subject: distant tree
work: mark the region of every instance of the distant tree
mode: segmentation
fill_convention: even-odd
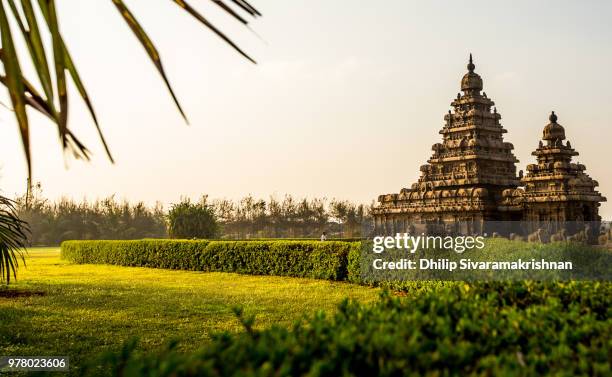
[[[192,203],[184,200],[172,208],[184,211],[181,216],[188,213],[187,208],[202,206],[211,211],[217,225],[213,236],[228,239],[271,238],[319,238],[323,230],[332,238],[345,238],[363,237],[368,234],[366,229],[370,226],[373,203],[366,205],[336,199],[329,201],[325,198],[297,198],[286,194],[281,201],[272,196],[266,201],[249,195],[237,200],[221,199],[209,202],[205,196],[201,203]],[[164,238],[171,232],[168,213],[158,202],[153,208],[141,203],[131,203],[116,200],[113,196],[92,202],[79,202],[64,198],[57,201],[50,201],[43,196],[40,185],[35,185],[28,197],[24,196],[16,199],[16,212],[19,218],[29,223],[31,231],[28,236],[28,245],[47,246],[59,245],[62,241],[74,239],[80,240]],[[210,232],[200,235],[194,231],[182,234],[174,233],[171,237],[209,237]],[[202,217],[196,214],[191,220],[181,219],[183,228],[201,221]]]
[[[370,212],[373,205],[367,206],[344,200],[334,200],[330,202],[325,198],[299,199],[288,194],[283,197],[282,202],[272,195],[267,202],[249,195],[237,201],[232,201],[227,199],[217,200],[212,203],[220,225],[220,237],[227,239],[266,238],[318,238],[324,230],[331,237],[345,237],[349,238],[366,236],[362,229],[371,221]]]
[[[284,218],[281,204],[276,198],[272,196],[269,201],[268,208],[268,213],[269,221],[271,229],[271,237],[277,238],[281,236],[281,231],[283,227],[284,223]]]
[[[346,237],[355,237],[360,235],[361,228],[367,216],[367,208],[362,204],[357,205],[348,201],[331,200],[330,207],[331,216],[336,219],[338,223],[342,224],[342,234]]]
[[[93,202],[86,201],[78,203],[71,199],[64,198],[54,202],[44,198],[40,184],[36,184],[28,195],[16,199],[15,206],[18,217],[29,224],[31,231],[28,235],[28,245],[47,246],[59,245],[62,241],[69,240],[123,239],[158,238],[166,237],[166,215],[160,203],[150,209],[143,202],[131,204],[125,201],[119,203],[113,196]]]
[[[313,213],[313,220],[317,229],[317,234],[325,230],[325,227],[329,220],[329,215],[326,209],[326,199],[324,198],[322,199],[316,198],[312,200],[311,206]]]
[[[169,234],[171,238],[213,238],[217,236],[219,232],[219,226],[214,208],[207,204],[207,198],[205,195],[199,203],[193,203],[188,199],[183,199],[179,204],[173,204],[168,214],[168,218]]]

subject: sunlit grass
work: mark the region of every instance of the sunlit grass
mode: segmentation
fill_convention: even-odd
[[[331,311],[345,296],[365,302],[376,300],[379,290],[345,283],[306,279],[263,276],[252,276],[224,273],[207,273],[98,265],[76,265],[59,259],[59,248],[39,248],[28,250],[27,267],[19,269],[17,282],[9,288],[24,293],[38,292],[43,295],[26,295],[10,298],[0,297],[0,355],[69,355],[77,365],[106,349],[117,349],[127,339],[137,335],[143,348],[153,348],[177,338],[184,349],[194,349],[206,342],[213,333],[223,331],[237,332],[243,330],[232,312],[234,306],[241,305],[247,314],[256,314],[256,328],[264,328],[273,324],[289,326],[303,314],[321,309]]]

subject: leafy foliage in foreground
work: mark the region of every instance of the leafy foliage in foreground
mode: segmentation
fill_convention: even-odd
[[[23,256],[27,239],[27,235],[29,231],[27,223],[21,220],[17,215],[15,208],[14,202],[4,197],[0,196],[0,282],[10,283],[11,276],[16,277],[16,273],[20,259],[25,263]]]
[[[67,241],[62,243],[61,248],[62,257],[74,263],[105,264],[202,271],[236,272],[246,274],[303,277],[334,280],[347,280],[347,257],[351,248],[359,248],[359,242],[315,241],[219,241],[197,240],[138,240],[136,241]]]
[[[82,99],[88,107],[108,156],[112,160],[110,152],[99,126],[93,105],[63,38],[55,0],[24,0],[18,1],[8,0],[5,5],[5,1],[0,1],[0,34],[1,38],[0,61],[6,74],[0,76],[0,83],[7,88],[20,131],[21,140],[24,147],[29,174],[31,178],[30,127],[26,108],[30,107],[44,115],[54,123],[57,127],[62,147],[71,151],[77,157],[89,158],[89,151],[70,129],[68,125],[69,96],[68,91],[68,75],[72,79]],[[111,0],[118,12],[148,55],[167,87],[180,113],[186,118],[163,67],[159,51],[136,17],[122,0]],[[185,0],[172,0],[178,6],[195,20],[215,34],[244,57],[254,63],[254,60],[243,51],[227,36]],[[210,0],[226,14],[244,25],[248,24],[247,20],[238,14],[237,9],[254,18],[262,15],[246,0],[231,0],[236,10],[222,0]],[[22,68],[26,59],[17,47],[18,34],[25,42],[30,60],[36,72],[35,78],[26,78]],[[50,38],[50,47],[43,42]],[[42,84],[38,88],[35,84],[38,80]]]
[[[533,376],[548,375],[571,376],[580,375],[599,376],[610,375],[610,334],[612,330],[612,283],[542,283],[524,282],[467,285],[459,283],[411,298],[397,298],[386,295],[376,304],[367,305],[345,301],[334,316],[329,316],[321,312],[295,324],[291,331],[277,326],[260,332],[253,329],[253,318],[246,318],[238,311],[246,332],[237,335],[223,334],[216,336],[211,343],[197,352],[184,354],[176,351],[173,344],[158,354],[135,352],[135,342],[127,344],[122,353],[106,355],[104,368],[116,375],[143,376],[329,376],[352,375],[376,376],[427,375],[508,375]],[[91,368],[92,376],[102,371],[98,368]]]

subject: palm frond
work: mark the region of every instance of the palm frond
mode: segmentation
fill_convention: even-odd
[[[20,261],[25,264],[24,254],[27,241],[27,235],[29,231],[27,223],[19,219],[16,213],[15,204],[12,200],[0,196],[0,282],[10,283],[11,277],[16,278],[16,272]]]
[[[0,0],[0,29],[2,45],[0,52],[0,61],[4,68],[4,75],[0,74],[0,83],[7,88],[18,125],[27,163],[29,181],[31,181],[32,169],[29,122],[26,108],[29,107],[43,114],[54,123],[57,128],[62,148],[71,152],[77,158],[89,159],[89,151],[70,128],[68,123],[69,97],[67,88],[69,76],[72,80],[89,111],[109,159],[114,162],[110,150],[100,126],[91,98],[64,41],[61,31],[61,23],[57,14],[55,0]],[[161,56],[154,43],[123,0],[111,0],[152,61],[183,118],[188,121],[163,66]],[[258,18],[262,14],[246,0],[208,0],[213,2],[220,10],[241,24],[248,25],[246,17]],[[185,0],[171,0],[196,20],[215,34],[246,59],[254,63],[256,62],[232,40]],[[35,70],[36,80],[26,79],[21,69],[21,61],[26,57],[20,56],[15,46],[15,37],[12,25],[17,25],[17,31],[25,42],[30,60]],[[46,48],[43,42],[47,38],[51,40],[51,45]],[[40,83],[40,91],[35,87],[34,82]],[[42,14],[42,19],[38,18],[37,13]],[[243,17],[239,12],[247,14]]]
[[[127,7],[122,0],[112,0],[118,10],[128,25],[147,52],[149,57],[156,67],[167,87],[179,111],[185,120],[187,120],[186,116],[171,86],[166,74],[158,51],[154,44],[132,13]]]
[[[28,166],[28,175],[31,175],[31,161],[29,125],[26,109],[25,92],[25,87],[18,56],[13,39],[12,33],[3,2],[0,0],[0,29],[2,45],[2,53],[0,57],[6,73],[6,84],[19,128]]]
[[[239,53],[244,57],[253,63],[256,64],[255,60],[254,60],[237,46],[233,41],[222,32],[218,29],[206,19],[203,15],[198,12],[184,0],[172,0],[182,8],[188,13],[208,28],[214,33],[235,49]],[[219,1],[211,0],[218,4],[223,2]],[[224,9],[228,9],[227,6],[221,7]]]

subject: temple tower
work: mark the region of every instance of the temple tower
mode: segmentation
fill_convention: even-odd
[[[444,117],[446,123],[439,133],[443,136],[443,143],[431,146],[434,152],[427,164],[420,168],[423,174],[414,188],[420,188],[429,183],[439,188],[454,189],[484,188],[487,192],[486,199],[492,201],[501,197],[501,192],[505,189],[519,186],[515,165],[518,161],[512,152],[515,146],[503,140],[503,134],[508,132],[500,124],[501,116],[494,107],[494,103],[483,91],[483,82],[480,76],[474,72],[475,68],[471,53],[467,71],[461,81],[461,92],[450,105],[455,109]]]
[[[461,91],[451,103],[452,109],[444,118],[445,124],[440,132],[443,141],[432,146],[433,153],[427,164],[420,166],[421,176],[410,188],[402,189],[399,194],[380,195],[379,205],[374,212],[377,233],[391,233],[407,231],[407,224],[421,223],[454,225],[459,223],[467,229],[456,229],[462,232],[481,232],[484,221],[501,219],[497,206],[504,190],[515,188],[519,185],[515,165],[518,161],[512,153],[513,145],[503,140],[503,134],[507,132],[500,124],[501,116],[494,107],[494,103],[483,91],[483,80],[476,72],[471,53],[467,70],[461,81]]]
[[[571,147],[570,141],[566,141],[565,129],[557,122],[558,118],[553,110],[549,118],[549,123],[544,127],[542,140],[536,150],[531,154],[537,157],[537,164],[528,164],[527,173],[521,181],[525,188],[520,201],[523,205],[523,219],[531,224],[531,228],[550,226],[550,224],[566,222],[594,222],[598,223],[601,219],[598,212],[600,202],[607,201],[600,193],[595,190],[599,183],[586,174],[584,165],[572,162],[572,158],[580,153]]]

